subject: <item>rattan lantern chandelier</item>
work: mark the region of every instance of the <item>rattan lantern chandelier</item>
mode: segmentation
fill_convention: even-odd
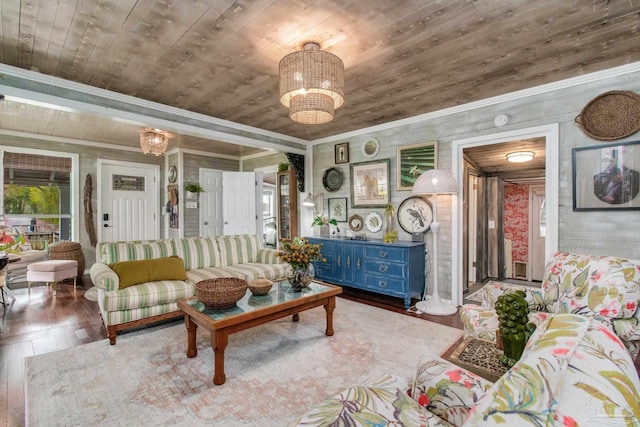
[[[322,51],[317,43],[309,42],[304,45],[304,49],[287,55],[279,63],[280,87],[280,102],[289,109],[289,116],[293,121],[304,124],[318,124],[330,122],[334,117],[334,110],[341,107],[344,102],[344,64],[340,58],[328,52]]]
[[[168,144],[168,138],[167,134],[159,129],[145,128],[140,134],[140,145],[144,154],[152,154],[156,156],[162,155],[166,152]]]

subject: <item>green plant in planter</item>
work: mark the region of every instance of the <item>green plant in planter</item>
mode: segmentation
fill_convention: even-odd
[[[197,183],[187,183],[185,186],[185,190],[189,192],[196,193],[204,192],[204,191],[203,187],[199,184]]]
[[[525,292],[520,289],[514,292],[501,295],[496,302],[495,307],[499,320],[499,334],[503,349],[503,353],[500,357],[500,362],[507,367],[513,366],[519,359],[529,338],[535,329],[535,325],[528,321],[529,308]]]
[[[285,162],[282,162],[278,164],[278,172],[287,171],[289,168],[289,163]]]

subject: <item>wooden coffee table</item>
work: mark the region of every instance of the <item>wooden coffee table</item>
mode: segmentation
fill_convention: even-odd
[[[228,336],[233,333],[266,323],[292,314],[294,322],[299,320],[299,313],[319,306],[324,306],[326,313],[326,329],[325,333],[328,337],[333,335],[333,313],[335,306],[335,297],[342,292],[342,288],[316,281],[312,282],[309,287],[300,292],[295,293],[290,291],[287,281],[274,284],[268,295],[262,296],[253,296],[250,291],[232,308],[225,310],[209,310],[199,301],[195,298],[178,301],[178,305],[185,315],[185,324],[187,332],[187,357],[191,358],[197,356],[196,337],[197,326],[201,326],[211,333],[211,343],[214,353],[214,371],[213,382],[217,385],[224,384],[226,379],[224,368],[224,352],[228,342]]]

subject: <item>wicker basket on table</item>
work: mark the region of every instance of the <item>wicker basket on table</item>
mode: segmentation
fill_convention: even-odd
[[[208,309],[215,310],[220,310],[234,307],[236,304],[246,293],[248,286],[245,280],[237,278],[219,278],[215,279],[210,279],[198,282],[195,286],[195,294],[197,299],[205,305]]]

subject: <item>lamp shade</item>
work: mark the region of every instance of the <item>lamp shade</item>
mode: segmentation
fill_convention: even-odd
[[[449,172],[444,170],[432,169],[420,175],[413,185],[412,192],[413,195],[445,194],[446,193],[457,193],[458,189],[458,185],[454,177]]]
[[[309,207],[315,207],[315,200],[312,194],[310,192],[308,195],[302,202],[303,205]]]
[[[140,137],[140,145],[142,150],[144,154],[151,154],[159,156],[165,153],[168,145],[168,136],[162,131],[158,129],[153,129],[147,128],[141,132]]]
[[[279,63],[280,87],[280,102],[289,109],[289,117],[296,122],[306,124],[319,124],[331,121],[334,116],[334,110],[342,106],[344,102],[344,64],[340,58],[328,52],[322,51],[317,43],[306,43],[303,50],[286,55]]]

